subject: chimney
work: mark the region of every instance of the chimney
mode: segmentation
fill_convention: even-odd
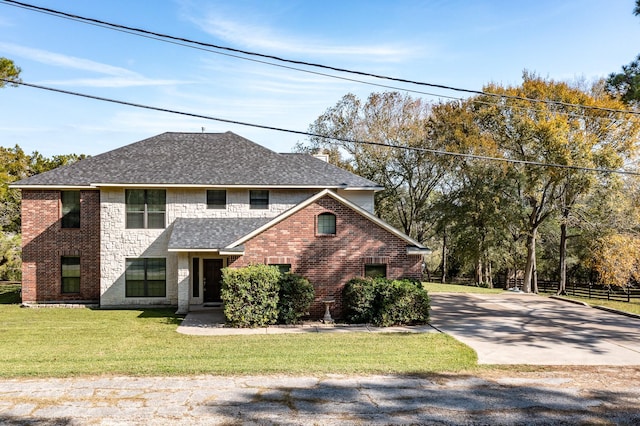
[[[329,155],[324,153],[325,152],[320,152],[322,153],[313,154],[314,157],[328,163],[329,161]]]

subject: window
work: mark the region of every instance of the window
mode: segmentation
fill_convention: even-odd
[[[226,209],[226,190],[207,190],[207,209]]]
[[[61,293],[80,293],[80,257],[76,256],[61,256]]]
[[[166,190],[154,190],[132,189],[126,191],[125,195],[126,199],[126,227],[134,229],[148,228],[153,229],[161,229],[165,227],[165,214],[166,194]]]
[[[126,297],[166,297],[166,259],[162,258],[142,258],[140,259],[127,259],[125,277]]]
[[[199,265],[201,260],[195,256],[192,260],[192,297],[196,298],[199,297],[200,279],[200,270]]]
[[[365,264],[364,269],[365,267],[365,277],[372,278],[386,278],[387,272],[387,264]]]
[[[269,191],[265,190],[250,190],[250,209],[269,209]]]
[[[80,228],[80,191],[60,191],[61,205],[61,228]]]
[[[324,235],[336,235],[336,216],[331,213],[323,213],[317,216],[317,233]]]
[[[269,264],[269,266],[274,266],[278,267],[280,273],[283,274],[287,273],[291,271],[291,264]]]

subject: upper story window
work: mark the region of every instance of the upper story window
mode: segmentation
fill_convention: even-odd
[[[226,190],[207,190],[207,209],[226,209]]]
[[[250,190],[250,209],[269,209],[269,190]]]
[[[125,193],[126,203],[126,227],[134,229],[148,228],[153,229],[160,229],[165,228],[166,191],[162,189],[127,189]]]
[[[60,191],[61,205],[61,228],[80,228],[80,191]]]
[[[320,213],[317,218],[317,233],[323,235],[336,235],[336,216],[331,213]]]

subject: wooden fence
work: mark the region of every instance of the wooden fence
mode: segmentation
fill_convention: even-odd
[[[572,296],[615,301],[628,302],[640,300],[640,288],[630,287],[622,287],[602,285],[586,283],[567,283],[566,288],[566,294]],[[547,293],[551,292],[556,293],[558,286],[558,281],[546,281],[538,280],[538,291]],[[522,285],[522,279],[518,279],[516,284],[512,278],[509,283],[511,288],[517,284],[520,289]]]

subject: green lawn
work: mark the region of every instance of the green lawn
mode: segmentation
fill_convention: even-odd
[[[474,286],[461,285],[453,284],[444,284],[438,283],[426,282],[422,284],[429,294],[433,293],[444,292],[467,293],[481,293],[496,294],[504,292],[504,290],[500,288],[498,289],[492,289]]]
[[[640,315],[640,301],[625,302],[617,301],[610,301],[591,298],[580,297],[572,296],[562,296],[563,298],[580,301],[592,306],[601,306],[609,308]]]
[[[188,336],[177,333],[176,328],[180,321],[170,310],[106,310],[51,308],[21,308],[17,305],[0,305],[0,378],[25,376],[54,377],[105,374],[148,375],[213,374],[323,374],[327,373],[416,374],[467,370],[475,368],[478,358],[473,350],[450,337],[439,333],[419,334],[322,333],[273,335],[227,336]]]

